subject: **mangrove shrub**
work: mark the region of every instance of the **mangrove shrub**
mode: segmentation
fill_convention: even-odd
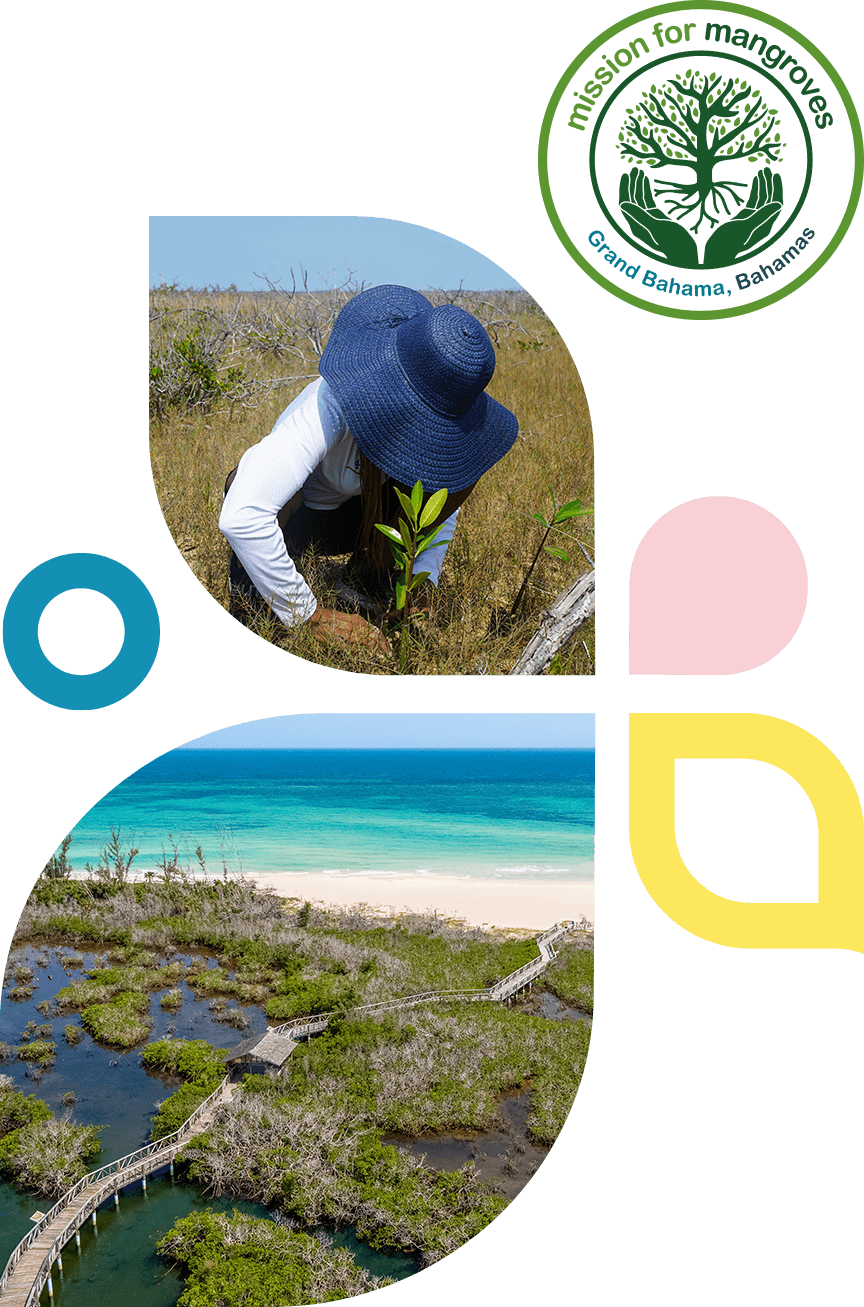
[[[0,1170],[22,1188],[41,1196],[58,1197],[89,1171],[89,1160],[100,1151],[99,1127],[77,1125],[66,1117],[58,1120],[53,1118],[34,1121],[7,1135],[0,1143]]]
[[[156,1247],[160,1255],[183,1268],[186,1287],[178,1302],[178,1307],[272,1307],[276,1304],[314,1304],[368,1292],[391,1281],[378,1279],[356,1265],[346,1249],[328,1249],[312,1236],[284,1228],[271,1221],[234,1212],[231,1217],[208,1210],[180,1218]]]
[[[202,1040],[161,1040],[149,1045],[144,1050],[142,1060],[145,1067],[180,1077],[184,1082],[179,1089],[161,1104],[151,1129],[151,1139],[161,1138],[179,1129],[192,1113],[219,1085],[225,1074],[224,1053]]]

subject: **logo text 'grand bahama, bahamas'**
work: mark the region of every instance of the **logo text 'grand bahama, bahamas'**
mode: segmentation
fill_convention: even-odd
[[[624,300],[651,311],[679,317],[714,318],[746,313],[784,297],[812,276],[833,253],[851,221],[861,188],[862,146],[859,120],[847,91],[831,64],[804,36],[763,12],[729,4],[698,5],[670,4],[640,12],[602,33],[573,61],[557,85],[546,112],[540,142],[540,180],[547,212],[564,247],[593,279]]]

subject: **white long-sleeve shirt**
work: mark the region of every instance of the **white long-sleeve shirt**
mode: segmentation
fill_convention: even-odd
[[[223,503],[219,525],[257,590],[287,627],[309,619],[317,609],[316,599],[287,552],[277,514],[301,488],[305,505],[314,509],[331,510],[360,493],[359,450],[330,388],[321,377],[307,386],[279,417],[271,432],[242,456],[235,477]],[[430,580],[437,585],[448,539],[453,535],[458,509],[447,520],[442,542],[422,554],[422,570],[430,572]]]

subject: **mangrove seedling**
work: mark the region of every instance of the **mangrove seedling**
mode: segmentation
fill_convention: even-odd
[[[413,487],[410,497],[394,487],[405,516],[398,521],[398,530],[386,524],[376,523],[376,527],[387,539],[400,573],[395,589],[396,609],[400,616],[400,672],[404,674],[408,666],[409,631],[413,596],[431,573],[415,571],[418,558],[436,543],[448,543],[437,539],[446,523],[430,529],[438,517],[447,499],[448,489],[441,489],[431,494],[424,505],[424,489],[419,479]]]
[[[545,545],[551,530],[567,521],[580,516],[593,514],[593,509],[583,508],[579,499],[573,500],[557,508],[554,492],[547,481],[547,486],[552,502],[552,517],[548,520],[539,512],[532,515],[545,529],[537,549],[509,613],[510,618],[515,616],[534,569],[543,551],[562,562],[569,563],[570,557],[566,551],[558,547]]]

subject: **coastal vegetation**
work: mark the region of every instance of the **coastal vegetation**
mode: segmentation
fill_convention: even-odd
[[[38,1195],[57,1197],[87,1172],[89,1159],[101,1150],[97,1128],[75,1125],[67,1115],[58,1120],[48,1105],[34,1096],[16,1090],[10,1076],[0,1076],[0,1172],[19,1187]]]
[[[87,958],[84,976],[66,975],[9,1053],[51,1044],[52,1021],[60,1020],[70,1050],[85,1032],[106,1049],[136,1050],[143,1072],[161,1077],[173,1091],[157,1106],[149,1137],[172,1135],[223,1081],[228,1050],[204,1039],[151,1035],[155,1020],[164,1031],[187,1004],[202,1003],[213,1019],[243,1028],[250,1023],[242,1007],[274,1023],[317,1013],[330,1013],[325,1030],[295,1047],[274,1074],[234,1074],[236,1089],[184,1146],[175,1163],[177,1178],[219,1199],[264,1205],[270,1218],[208,1211],[179,1219],[159,1243],[160,1254],[180,1268],[186,1281],[182,1307],[319,1302],[364,1292],[382,1282],[362,1271],[347,1251],[328,1245],[328,1232],[351,1230],[363,1246],[425,1267],[457,1248],[502,1212],[512,1194],[502,1180],[517,1171],[527,1147],[538,1156],[555,1141],[576,1093],[588,1053],[591,1020],[547,1020],[530,1001],[470,1001],[538,954],[529,932],[480,930],[432,913],[383,917],[362,906],[340,911],[281,897],[241,880],[190,874],[177,867],[131,880],[118,836],[114,873],[42,877],[29,897],[15,941],[56,955],[64,971]],[[33,1192],[57,1195],[83,1173],[99,1147],[99,1130],[54,1115],[45,1104],[0,1082],[0,1170],[16,1184]],[[588,1012],[593,994],[592,937],[579,931],[560,943],[560,955],[534,987]],[[509,1139],[502,1179],[483,1174],[472,1156],[450,1166],[431,1166],[418,1148],[456,1132],[468,1138],[502,1130]],[[433,991],[448,991],[447,999],[370,1013],[366,1006]],[[528,1117],[520,1134],[501,1107],[514,1092],[524,1098]],[[32,968],[11,966],[6,982],[33,983]]]
[[[193,1214],[177,1221],[171,1231],[158,1244],[158,1252],[183,1270],[187,1286],[178,1303],[178,1307],[271,1307],[275,1303],[313,1304],[361,1294],[391,1282],[371,1275],[357,1266],[347,1250],[328,1247],[327,1240],[235,1211],[232,1216],[209,1212]]]
[[[173,1133],[188,1119],[199,1105],[217,1088],[225,1074],[223,1055],[205,1041],[163,1040],[148,1045],[142,1053],[142,1063],[146,1068],[165,1072],[182,1080],[180,1088],[160,1105],[151,1130],[151,1139],[159,1139]]]
[[[518,415],[521,430],[514,448],[482,478],[461,512],[437,588],[429,587],[426,607],[411,624],[411,671],[420,674],[508,673],[537,629],[540,613],[585,570],[594,556],[592,515],[547,522],[538,515],[551,493],[556,506],[581,501],[580,514],[593,506],[593,451],[590,418],[580,376],[558,332],[540,307],[525,292],[460,292],[424,291],[433,303],[455,302],[478,318],[493,338],[497,368],[488,392]],[[351,280],[321,293],[262,286],[260,293],[160,285],[150,293],[151,464],[160,505],[177,547],[200,582],[223,607],[232,608],[228,587],[229,547],[217,528],[225,479],[244,452],[269,432],[281,412],[317,374],[318,361],[338,311],[361,287]],[[356,672],[395,673],[406,654],[397,637],[396,605],[390,652],[338,641],[321,644],[306,623],[289,630],[268,614],[238,613],[261,637],[306,659]],[[341,605],[336,589],[344,560],[308,556],[303,565],[311,587],[326,606]],[[560,654],[555,672],[590,675],[594,669],[594,624],[592,618]]]

